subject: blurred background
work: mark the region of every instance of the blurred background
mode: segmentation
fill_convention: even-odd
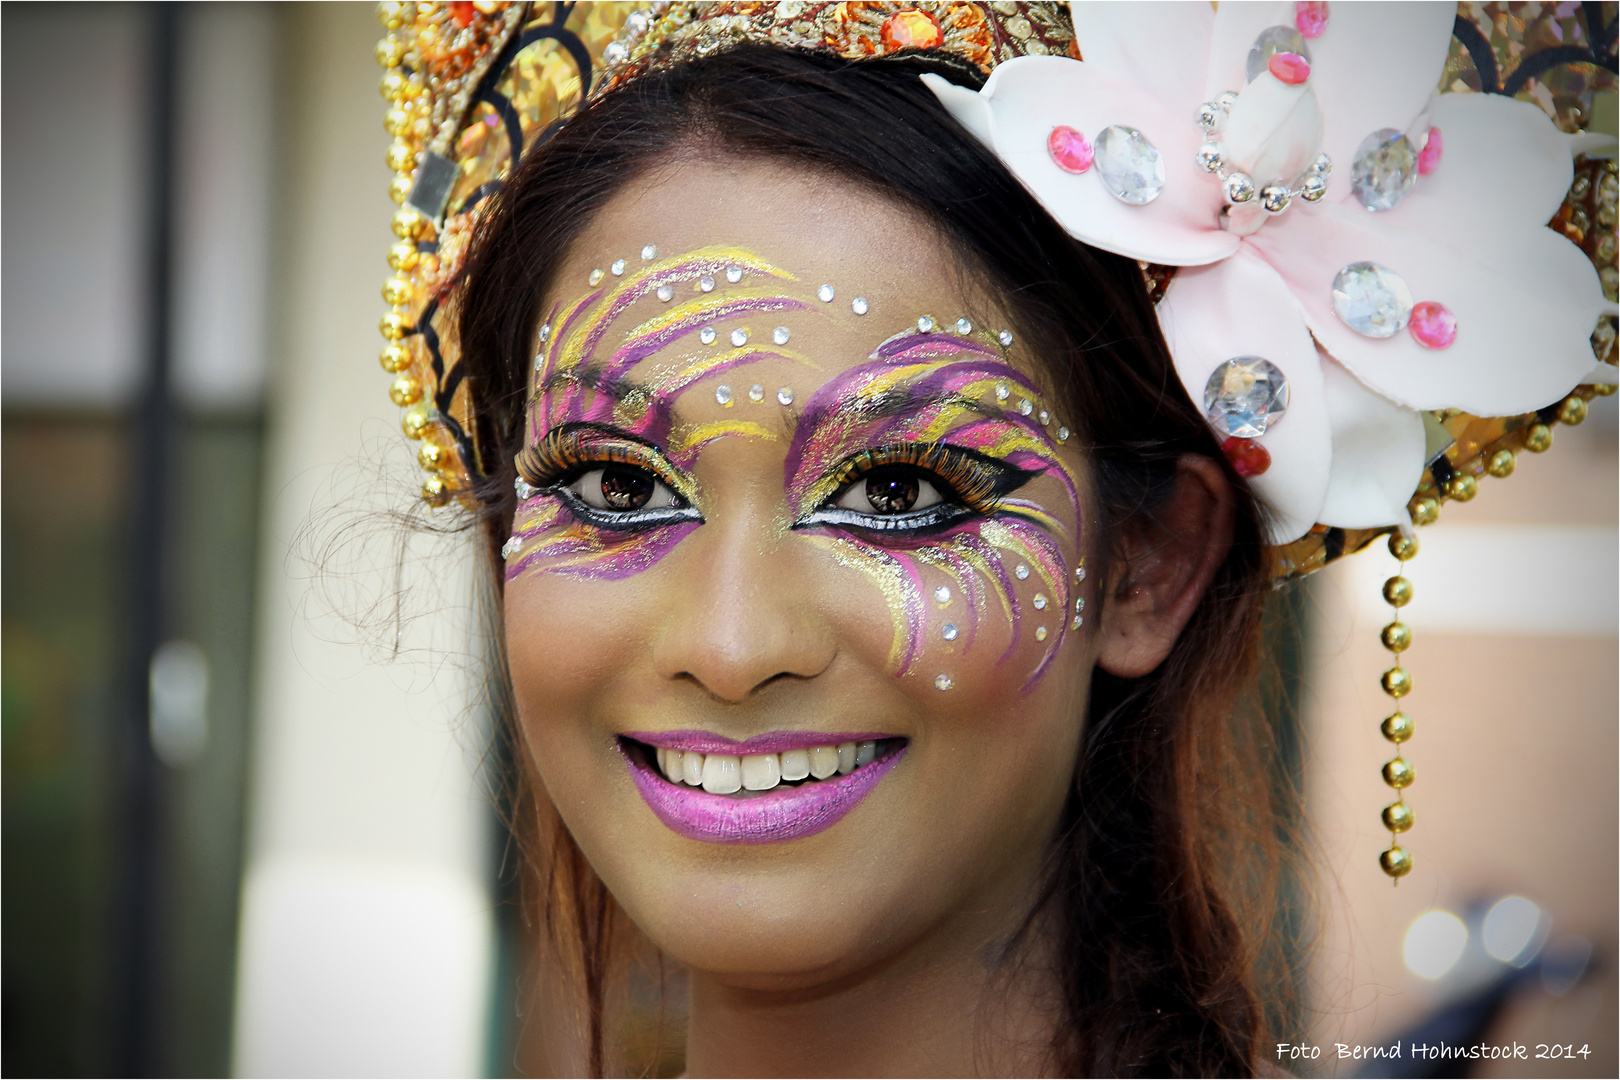
[[[493,801],[499,770],[479,692],[482,659],[467,550],[456,537],[411,536],[386,514],[410,506],[419,477],[375,359],[391,212],[371,4],[7,4],[1,10],[4,226],[0,393],[3,658],[3,1059],[6,1075],[516,1075],[549,1059],[522,1039],[518,934]],[[1416,870],[1395,889],[1378,869],[1384,762],[1380,583],[1397,565],[1379,544],[1281,594],[1288,764],[1307,793],[1310,880],[1294,899],[1302,972],[1299,1040],[1322,1050],[1278,1064],[1311,1075],[1462,1075],[1457,1065],[1339,1059],[1334,1048],[1418,1038],[1569,1046],[1560,1059],[1481,1064],[1474,1075],[1615,1075],[1620,681],[1616,398],[1595,399],[1587,419],[1467,505],[1449,504],[1411,564],[1412,693]],[[1613,59],[1615,5],[1479,5],[1478,19],[1556,17],[1572,36],[1601,21]],[[1613,94],[1594,113],[1613,132]]]

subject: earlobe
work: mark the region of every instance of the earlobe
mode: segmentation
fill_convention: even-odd
[[[1164,661],[1229,550],[1233,532],[1234,497],[1224,473],[1212,459],[1188,453],[1177,462],[1177,477],[1173,494],[1155,514],[1124,525],[1121,560],[1106,586],[1110,589],[1102,620],[1098,665],[1113,675],[1130,679],[1148,674]]]

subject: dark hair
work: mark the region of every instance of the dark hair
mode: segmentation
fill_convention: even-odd
[[[1106,572],[1122,528],[1148,528],[1170,491],[1182,454],[1218,461],[1238,498],[1234,542],[1168,659],[1149,675],[1127,680],[1096,672],[1081,751],[1051,866],[1047,910],[1055,916],[1063,1014],[1050,1066],[1061,1074],[1252,1075],[1266,1013],[1255,987],[1256,929],[1266,925],[1277,848],[1261,760],[1233,705],[1252,674],[1266,577],[1258,508],[1178,382],[1138,264],[1072,240],[995,156],[948,115],[917,76],[928,71],[976,88],[982,73],[948,56],[920,53],[854,61],[761,45],[745,45],[638,77],[596,99],[520,162],[478,229],[460,287],[460,340],[476,399],[487,477],[483,484],[491,554],[505,538],[512,512],[511,484],[528,368],[541,302],[567,249],[598,211],[633,179],[679,155],[770,159],[841,178],[917,211],[949,240],[965,268],[988,279],[1010,309],[1089,453],[1102,531],[1094,572]],[[590,1006],[591,1069],[604,1069],[601,1014],[615,907],[541,793],[521,752],[527,801],[515,810],[520,830],[543,830],[530,854],[537,898],[559,950],[572,954]]]

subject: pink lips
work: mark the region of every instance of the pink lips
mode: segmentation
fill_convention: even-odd
[[[663,824],[684,837],[712,843],[739,844],[777,843],[807,837],[831,827],[851,811],[902,758],[907,748],[903,745],[846,775],[776,789],[744,798],[717,795],[670,781],[627,754],[627,766],[642,798]],[[674,749],[746,755],[884,738],[873,734],[772,733],[740,743],[705,732],[683,731],[627,735],[639,742]]]

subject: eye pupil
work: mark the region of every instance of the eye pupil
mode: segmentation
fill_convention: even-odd
[[[873,508],[879,513],[891,514],[904,513],[916,504],[919,493],[919,485],[916,477],[889,473],[869,476],[866,481],[866,495]]]
[[[655,480],[643,470],[611,466],[604,469],[601,484],[603,497],[609,508],[616,510],[634,510],[644,507],[653,494]]]

